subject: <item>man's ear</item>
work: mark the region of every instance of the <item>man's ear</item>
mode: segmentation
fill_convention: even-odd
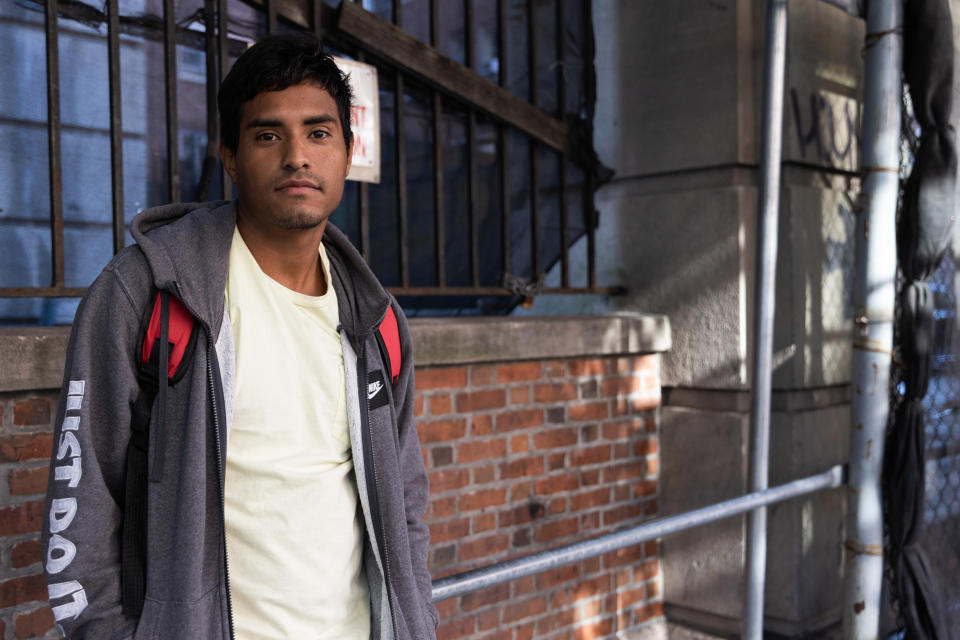
[[[235,153],[224,144],[222,142],[219,147],[219,152],[222,163],[227,172],[230,176],[232,181],[235,183],[237,182],[236,169],[236,162]]]

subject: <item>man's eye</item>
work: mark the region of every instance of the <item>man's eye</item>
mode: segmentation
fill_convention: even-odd
[[[275,133],[268,132],[264,132],[257,135],[255,139],[262,141],[268,141],[277,140],[278,138]]]
[[[328,132],[324,130],[316,130],[310,133],[311,137],[318,138],[325,138],[331,136]]]

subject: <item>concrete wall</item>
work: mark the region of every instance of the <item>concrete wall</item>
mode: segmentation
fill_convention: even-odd
[[[670,347],[670,329],[664,317],[621,314],[588,318],[417,320],[411,322],[417,356],[415,411],[432,491],[426,519],[431,531],[430,567],[435,578],[584,539],[659,515],[659,465],[660,352]],[[46,598],[39,538],[55,411],[67,340],[65,329],[0,330],[0,419],[0,639],[58,636]],[[662,580],[659,546],[655,541],[440,603],[440,638],[664,638]]]
[[[663,513],[674,513],[747,491],[750,365],[752,343],[759,114],[764,2],[741,1],[703,4],[685,17],[688,28],[677,34],[672,49],[642,59],[644,65],[671,70],[674,49],[693,51],[707,70],[703,83],[671,83],[676,103],[689,106],[672,111],[676,120],[711,122],[711,133],[694,127],[673,138],[671,146],[646,147],[645,152],[664,161],[654,173],[641,164],[603,191],[599,204],[610,242],[618,245],[617,275],[634,274],[626,297],[613,300],[614,309],[638,308],[668,314],[674,329],[674,349],[664,357],[664,383],[673,389],[663,413]],[[784,121],[784,161],[776,303],[774,413],[771,428],[771,484],[777,484],[828,468],[846,457],[849,409],[845,385],[849,382],[853,215],[858,163],[856,133],[859,114],[861,22],[816,0],[793,0],[789,7],[788,55]],[[814,635],[839,620],[844,505],[842,489],[770,509],[765,628],[790,636]],[[735,519],[706,531],[694,531],[664,540],[665,597],[671,618],[720,631],[738,630],[742,604],[744,543],[743,519]],[[658,102],[662,86],[634,84],[639,104]],[[701,52],[705,40],[727,43],[713,58]],[[726,129],[712,129],[720,124],[706,110],[727,113]],[[688,474],[703,459],[703,473]],[[621,29],[632,23],[620,14]],[[601,156],[613,157],[615,144]]]
[[[760,117],[765,1],[721,0],[674,3],[610,0],[594,4],[598,82],[595,143],[602,161],[616,170],[616,178],[598,192],[598,285],[626,286],[626,296],[537,300],[534,311],[644,310],[669,316],[673,332],[673,348],[663,356],[664,406],[662,414],[662,509],[668,515],[746,492]],[[776,308],[771,484],[802,477],[844,460],[848,444],[853,219],[858,189],[860,107],[864,22],[820,0],[790,0]],[[839,621],[844,504],[842,489],[770,509],[766,628],[789,637],[812,635]],[[744,524],[742,518],[663,540],[666,608],[670,619],[721,632],[738,632],[743,590]]]

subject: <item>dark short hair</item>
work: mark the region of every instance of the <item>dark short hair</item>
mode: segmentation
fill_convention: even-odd
[[[218,94],[218,108],[220,116],[220,133],[222,143],[233,152],[237,150],[243,105],[261,93],[268,91],[281,91],[289,87],[308,82],[316,83],[327,90],[337,105],[341,125],[348,152],[352,141],[350,119],[353,96],[347,77],[337,66],[331,56],[322,52],[320,40],[307,33],[298,33],[267,36],[245,51],[237,60],[221,84]]]

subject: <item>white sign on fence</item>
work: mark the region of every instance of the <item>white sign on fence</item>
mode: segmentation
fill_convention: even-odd
[[[349,74],[349,80],[354,96],[351,118],[351,127],[354,139],[354,146],[351,169],[346,179],[366,182],[379,183],[380,179],[380,118],[377,73],[375,66],[355,61],[335,57],[336,63],[344,73]]]

